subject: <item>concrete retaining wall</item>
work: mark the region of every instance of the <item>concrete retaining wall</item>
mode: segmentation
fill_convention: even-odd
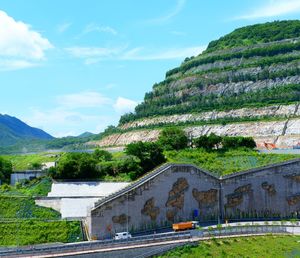
[[[37,178],[45,175],[46,173],[45,171],[39,170],[29,170],[25,171],[17,171],[11,174],[10,180],[11,184],[11,185],[15,185],[16,183],[26,179],[31,180],[35,178]]]
[[[165,226],[177,221],[194,220],[206,221],[216,219],[220,216],[222,219],[235,218],[260,217],[287,217],[300,214],[300,159],[275,165],[247,171],[220,178],[214,176],[192,165],[171,165],[153,173],[153,177],[140,180],[140,184],[136,183],[121,194],[106,198],[98,203],[90,212],[87,218],[91,237],[100,239],[110,237],[116,232],[129,231],[138,231]]]
[[[61,212],[61,198],[55,198],[43,197],[37,197],[39,198],[35,198],[35,204],[40,206],[45,207],[51,208],[59,212]]]

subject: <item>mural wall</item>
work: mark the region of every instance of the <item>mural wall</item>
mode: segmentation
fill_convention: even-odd
[[[234,174],[222,178],[218,178],[192,165],[170,165],[156,171],[147,179],[142,180],[122,193],[113,197],[107,198],[97,204],[90,212],[88,219],[90,235],[94,238],[102,239],[113,236],[115,232],[129,231],[135,232],[167,226],[175,222],[190,220],[198,220],[202,221],[217,220],[219,216],[224,219],[259,217],[285,217],[296,216],[300,210],[300,159],[275,165]]]

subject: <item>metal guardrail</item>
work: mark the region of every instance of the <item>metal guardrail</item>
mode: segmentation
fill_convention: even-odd
[[[118,247],[134,245],[140,244],[160,242],[167,241],[190,238],[191,237],[190,232],[184,232],[176,233],[172,232],[172,233],[152,235],[145,236],[135,237],[129,239],[119,240],[112,240],[96,241],[75,243],[63,244],[59,244],[41,245],[18,248],[8,248],[0,249],[0,256],[12,256],[16,255],[29,254],[31,255],[45,253],[49,254],[54,253],[60,253],[68,251],[80,251],[91,250],[101,248],[114,247]]]
[[[165,253],[175,248],[183,246],[191,243],[179,243],[175,244],[171,244],[166,246],[160,247],[154,250],[148,251],[150,252],[144,252],[146,253],[136,256],[132,257],[135,258],[141,258],[154,257],[152,256],[157,255]]]
[[[69,251],[70,252],[77,252],[91,250],[95,250],[103,248],[125,247],[142,244],[157,243],[178,240],[190,239],[189,242],[198,241],[202,239],[204,240],[208,237],[217,237],[243,235],[279,234],[292,233],[286,229],[291,228],[296,228],[296,226],[290,225],[253,225],[245,225],[225,226],[221,228],[214,227],[206,228],[202,230],[196,230],[181,232],[176,232],[157,234],[135,237],[129,239],[119,240],[112,240],[112,239],[101,241],[97,241],[62,244],[49,244],[12,248],[0,248],[0,256],[9,256],[13,257],[19,255],[34,255],[46,253],[49,254],[58,254]]]
[[[293,227],[294,226],[289,226],[283,225],[285,226],[279,225],[241,225],[243,226],[238,226],[224,227],[219,229],[215,227],[210,230],[206,229],[202,231],[202,237],[219,236],[227,236],[241,234],[253,234],[251,235],[260,234],[266,234],[270,233],[271,234],[286,233],[290,232],[286,229],[289,227]]]

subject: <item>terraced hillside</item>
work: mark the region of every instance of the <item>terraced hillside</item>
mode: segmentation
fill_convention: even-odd
[[[138,140],[156,140],[161,126],[173,124],[184,127],[187,132],[197,136],[211,132],[223,135],[242,135],[253,136],[259,145],[263,146],[265,142],[274,143],[280,147],[290,147],[296,145],[300,140],[300,111],[299,107],[300,95],[300,20],[292,21],[279,21],[240,28],[225,36],[210,43],[205,51],[197,56],[186,58],[180,66],[167,72],[165,80],[159,83],[154,84],[152,91],[145,94],[144,101],[136,107],[135,112],[122,116],[119,123],[118,132],[101,140],[98,144],[103,146],[112,145],[123,145]]]

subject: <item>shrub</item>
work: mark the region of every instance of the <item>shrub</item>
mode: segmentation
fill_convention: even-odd
[[[135,157],[129,156],[124,159],[109,161],[101,162],[97,164],[97,168],[99,172],[99,176],[103,178],[103,177],[107,175],[112,176],[116,176],[119,174],[124,173],[128,174],[131,173],[135,173],[136,175],[140,175],[142,171],[142,169],[140,166],[140,161],[139,159]]]
[[[223,137],[222,142],[223,148],[226,149],[230,149],[235,148],[244,147],[252,149],[256,147],[256,144],[252,137],[243,137],[239,136],[237,137],[231,137],[225,136],[227,137]]]
[[[43,165],[39,162],[34,162],[30,163],[30,164],[28,168],[33,170],[37,170],[42,169]]]
[[[158,140],[159,145],[166,150],[178,150],[186,148],[188,145],[188,138],[183,130],[175,127],[168,127],[170,128],[166,128],[161,131]]]
[[[135,156],[139,159],[141,168],[143,169],[143,172],[147,172],[151,170],[162,163],[166,160],[163,154],[163,151],[159,144],[154,142],[139,142],[128,144],[125,150],[126,154]]]
[[[2,183],[9,183],[10,181],[10,175],[12,172],[12,164],[11,162],[6,160],[1,157],[0,158],[0,181],[2,181]]]
[[[104,150],[98,149],[96,149],[93,154],[93,156],[96,160],[103,161],[111,161],[112,159],[112,154],[109,152]]]
[[[95,178],[98,176],[96,166],[97,161],[95,159],[91,154],[85,153],[67,153],[62,156],[58,162],[56,169],[56,171],[51,171],[54,178],[61,179],[88,179]]]
[[[212,132],[209,136],[205,135],[199,136],[201,137],[196,138],[193,140],[193,144],[198,148],[203,148],[207,150],[210,150],[214,148],[218,148],[222,140],[222,137],[217,135],[213,133]]]

